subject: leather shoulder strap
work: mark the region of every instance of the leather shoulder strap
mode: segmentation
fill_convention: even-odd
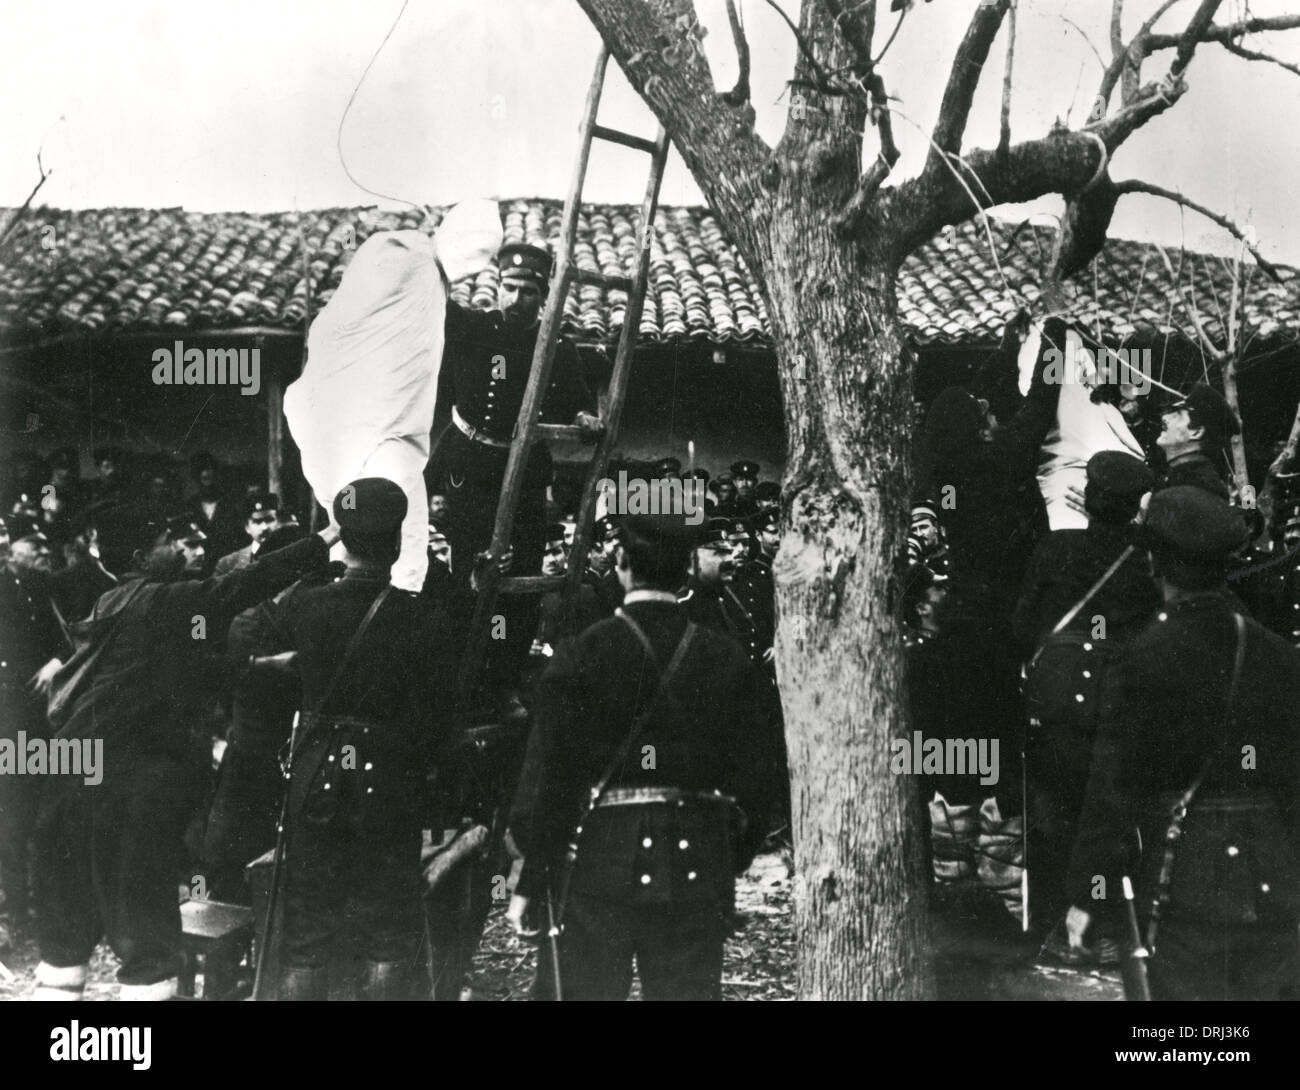
[[[658,686],[653,696],[641,709],[635,720],[631,729],[607,766],[598,782],[592,787],[589,808],[594,807],[603,794],[609,783],[630,752],[636,740],[641,736],[655,712],[663,701],[671,698],[670,687],[698,631],[698,626],[689,621],[666,668],[660,673]],[[643,643],[652,664],[658,669],[657,658],[648,638],[638,624],[620,609],[616,614],[625,621]]]
[[[382,589],[371,604],[349,641],[325,692],[314,711],[318,713],[324,710],[335,691],[345,671],[355,656],[360,644],[362,637],[393,588],[391,582]]]
[[[1244,618],[1240,613],[1234,613],[1236,643],[1233,666],[1222,718],[1220,736],[1218,742],[1204,761],[1196,777],[1180,800],[1178,806],[1178,811],[1185,812],[1195,798],[1219,752],[1226,740],[1227,728],[1230,722],[1244,664],[1247,631]]]

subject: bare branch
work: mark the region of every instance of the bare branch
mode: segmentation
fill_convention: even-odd
[[[1088,35],[1075,21],[1064,15],[1059,15],[1058,17],[1077,32],[1083,39],[1093,52],[1099,64],[1104,71],[1107,67],[1107,64],[1101,53]]]
[[[814,76],[813,88],[826,93],[842,95],[850,92],[845,88],[833,82],[817,59],[811,47],[799,29],[775,0],[766,0],[769,6],[773,8],[786,23],[795,39],[800,52]],[[791,80],[791,85],[804,85],[807,81],[796,80]]]
[[[0,248],[25,216],[34,198],[54,171],[46,171],[41,161],[41,155],[38,150],[37,160],[39,179],[23,203],[14,213],[0,235]]]
[[[1230,219],[1177,192],[1155,184],[1136,179],[1130,179],[1114,184],[1119,194],[1140,193],[1160,197],[1197,212],[1214,222],[1242,242],[1254,258],[1258,266],[1275,282],[1281,283],[1282,279],[1276,267],[1266,259],[1252,243],[1246,233]]]
[[[1295,74],[1300,76],[1300,66],[1284,61],[1279,58],[1263,53],[1250,50],[1229,41],[1219,43],[1229,52],[1248,60],[1265,62],[1277,65]]]
[[[1108,102],[1116,84],[1123,80],[1121,103],[1127,106],[1136,93],[1142,62],[1147,54],[1147,38],[1155,23],[1180,0],[1163,0],[1162,4],[1141,26],[1125,50],[1114,57],[1099,87],[1098,96],[1103,102]]]
[[[943,172],[943,152],[960,152],[962,138],[983,66],[1009,6],[1009,0],[995,0],[991,3],[982,3],[976,8],[953,62],[941,104],[938,120],[932,134],[933,146],[927,158],[923,174],[935,178]]]
[[[848,46],[852,59],[850,69],[857,83],[866,91],[876,63],[871,58],[871,48],[874,26],[875,2],[867,3],[865,15],[860,19],[855,17],[856,9],[847,9],[840,0],[824,0],[825,5],[832,17],[832,22],[844,42]]]
[[[879,133],[880,147],[877,157],[862,175],[853,194],[838,218],[836,225],[841,234],[851,234],[859,229],[868,207],[901,155],[894,138],[891,112],[883,79],[878,73],[873,73],[868,83],[872,99],[870,116]]]
[[[1016,39],[1016,24],[1017,10],[1014,4],[1010,8],[1008,22],[1008,40],[1003,82],[1000,121],[1000,133],[998,147],[998,154],[1005,158],[1010,146],[1010,116],[1014,51]],[[1116,0],[1117,5],[1122,4],[1122,0]]]
[[[1191,60],[1197,46],[1203,40],[1209,40],[1202,37],[1211,26],[1215,14],[1223,0],[1202,0],[1177,42],[1175,59],[1170,68],[1170,78],[1177,78],[1185,71]]]
[[[1208,21],[1198,32],[1195,38],[1196,42],[1211,42],[1220,44],[1238,39],[1248,34],[1300,28],[1300,14],[1269,17],[1254,17],[1227,24],[1213,24]],[[1183,42],[1184,34],[1152,34],[1147,37],[1146,50],[1148,54],[1164,49],[1177,47]]]
[[[882,60],[897,37],[902,25],[904,19],[912,7],[905,4],[899,11],[897,19],[893,28],[880,53],[875,56],[872,61],[873,66],[877,64]]]
[[[739,70],[736,85],[721,97],[730,105],[739,107],[750,100],[750,50],[746,35],[734,0],[726,0],[726,7],[730,26],[737,53]]]

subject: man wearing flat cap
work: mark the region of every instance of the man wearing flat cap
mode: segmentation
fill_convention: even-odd
[[[203,579],[206,541],[195,517],[188,516],[137,526],[133,535],[137,573],[100,596],[90,617],[76,625],[86,643],[63,668],[74,679],[88,656],[96,656],[83,684],[73,685],[51,725],[56,740],[92,740],[103,749],[98,783],[79,776],[47,778],[36,833],[38,926],[41,961],[36,972],[37,998],[81,998],[89,961],[101,937],[121,959],[117,975],[123,999],[167,999],[173,995],[185,957],[175,883],[187,860],[183,839],[198,800],[206,799],[209,752],[196,747],[187,728],[213,694],[212,653],[236,614],[326,565],[336,533],[328,529],[223,577]]]
[[[1244,615],[1224,584],[1228,556],[1245,541],[1246,528],[1238,512],[1204,489],[1183,485],[1156,491],[1150,502],[1143,530],[1164,601],[1149,625],[1133,639],[1105,676],[1094,760],[1068,876],[1071,906],[1066,922],[1071,945],[1084,945],[1098,905],[1121,898],[1121,876],[1135,877],[1153,999],[1235,1000],[1295,997],[1300,983],[1300,802],[1300,661],[1287,643]],[[1141,859],[1131,857],[1134,825],[1140,829]]]
[[[626,595],[618,613],[559,646],[539,682],[527,755],[510,820],[510,834],[525,858],[508,914],[517,933],[536,936],[548,925],[547,890],[556,919],[563,999],[620,1001],[627,998],[635,960],[644,999],[715,1000],[721,997],[722,948],[734,895],[734,881],[762,842],[774,789],[768,727],[758,708],[755,673],[735,640],[692,624],[673,592],[686,576],[695,532],[680,514],[623,518],[614,563]]]
[[[435,748],[455,716],[454,628],[429,598],[389,586],[391,571],[400,554],[408,501],[404,490],[390,479],[373,477],[351,481],[336,495],[331,509],[345,550],[346,572],[336,581],[302,586],[269,607],[276,626],[286,634],[281,650],[294,652],[302,687],[301,711],[290,771],[280,999],[325,999],[330,991],[329,965],[347,926],[356,927],[364,960],[359,985],[360,999],[409,999],[420,931],[420,854],[425,782]]]
[[[1024,691],[1030,723],[1026,754],[1030,800],[1031,919],[1048,933],[1048,953],[1065,961],[1085,960],[1083,955],[1070,953],[1060,923],[1066,908],[1065,867],[1086,788],[1099,710],[1099,695],[1108,667],[1155,613],[1159,598],[1145,554],[1139,550],[1130,555],[1061,632],[1054,628],[1135,540],[1134,522],[1143,495],[1151,490],[1155,477],[1143,461],[1120,450],[1095,453],[1086,464],[1085,506],[1088,528],[1051,531],[1035,548],[1013,619],[1013,630],[1027,665]],[[1112,940],[1106,960],[1114,957]]]
[[[553,261],[547,249],[515,242],[499,252],[500,279],[496,311],[468,309],[452,303],[447,308],[445,353],[438,386],[438,413],[452,416],[433,450],[427,475],[433,489],[448,496],[446,530],[461,581],[468,580],[469,560],[490,545],[512,437],[531,372],[541,310],[548,293]],[[540,570],[544,543],[546,491],[552,476],[552,459],[545,443],[538,443],[529,456],[513,528],[514,572],[531,573]],[[601,429],[574,344],[564,337],[557,344],[549,385],[542,402],[543,421],[579,425],[593,441]],[[488,663],[496,687],[512,687],[537,624],[537,601],[512,599],[502,604],[507,621],[505,645]]]
[[[1226,500],[1231,493],[1225,476],[1227,444],[1240,430],[1239,420],[1224,397],[1206,383],[1196,383],[1186,396],[1174,402],[1161,413],[1161,430],[1156,441],[1164,457],[1165,470],[1157,487],[1164,488],[1183,485],[1199,487]]]

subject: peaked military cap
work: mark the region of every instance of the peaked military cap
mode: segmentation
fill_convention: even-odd
[[[1223,395],[1205,383],[1201,382],[1195,384],[1185,396],[1170,407],[1170,411],[1185,409],[1189,410],[1209,429],[1226,439],[1236,435],[1240,430],[1239,420]]]
[[[525,243],[511,243],[502,247],[498,253],[498,266],[502,277],[507,275],[532,280],[544,288],[549,282],[552,266],[552,258],[549,251],[540,247]]]
[[[712,517],[707,520],[703,526],[699,535],[699,544],[727,543],[728,536],[731,532],[733,523],[731,519],[719,517]]]
[[[371,534],[393,531],[400,527],[407,513],[407,500],[403,491],[390,479],[379,477],[355,479],[339,491],[332,504],[333,515],[340,528]]]
[[[677,542],[683,544],[692,544],[699,540],[701,535],[701,527],[688,522],[686,513],[676,513],[625,515],[619,521],[620,530],[625,530],[649,542]]]
[[[1175,486],[1155,492],[1150,501],[1144,526],[1148,542],[1152,548],[1170,553],[1179,558],[1191,561],[1223,559],[1247,540],[1248,528],[1239,510],[1230,506],[1219,497],[1195,486]]]
[[[616,532],[618,520],[613,516],[608,515],[594,521],[593,527],[593,543],[599,544],[611,540]]]
[[[1089,459],[1086,469],[1087,483],[1108,494],[1124,498],[1137,498],[1154,488],[1155,474],[1142,460],[1125,452],[1108,450],[1099,452]]]
[[[174,541],[183,540],[206,540],[207,536],[200,525],[192,516],[185,515],[168,518],[163,526],[159,527],[159,534],[164,530],[169,538]]]
[[[756,479],[759,475],[761,468],[757,462],[752,460],[740,460],[733,463],[730,468],[731,472],[734,477],[743,477],[752,479]]]
[[[545,541],[548,545],[553,542],[558,541],[563,542],[566,535],[565,526],[561,523],[551,523],[547,525],[545,535]]]
[[[244,516],[246,520],[259,512],[278,511],[280,505],[278,496],[269,492],[259,491],[247,497],[244,502]]]
[[[778,510],[774,508],[769,508],[760,511],[751,521],[753,532],[768,531],[779,531],[780,523],[780,515]]]

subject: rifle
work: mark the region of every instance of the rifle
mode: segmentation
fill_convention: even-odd
[[[1148,975],[1148,960],[1151,953],[1143,943],[1136,912],[1134,890],[1129,875],[1123,875],[1122,880],[1127,935],[1121,969],[1126,1001],[1152,1001]]]
[[[548,881],[546,891],[547,935],[551,961],[551,968],[555,1002],[564,1001],[558,941],[561,931],[557,923],[555,908],[555,903],[550,882]]]
[[[300,720],[300,712],[295,712],[292,723],[288,754],[283,771],[285,786],[277,826],[277,830],[262,946],[258,953],[251,999],[259,1002],[263,997],[262,991],[265,977],[265,968],[269,959],[280,885],[280,878],[285,852],[285,832],[287,824],[293,756],[297,751],[296,741]]]

